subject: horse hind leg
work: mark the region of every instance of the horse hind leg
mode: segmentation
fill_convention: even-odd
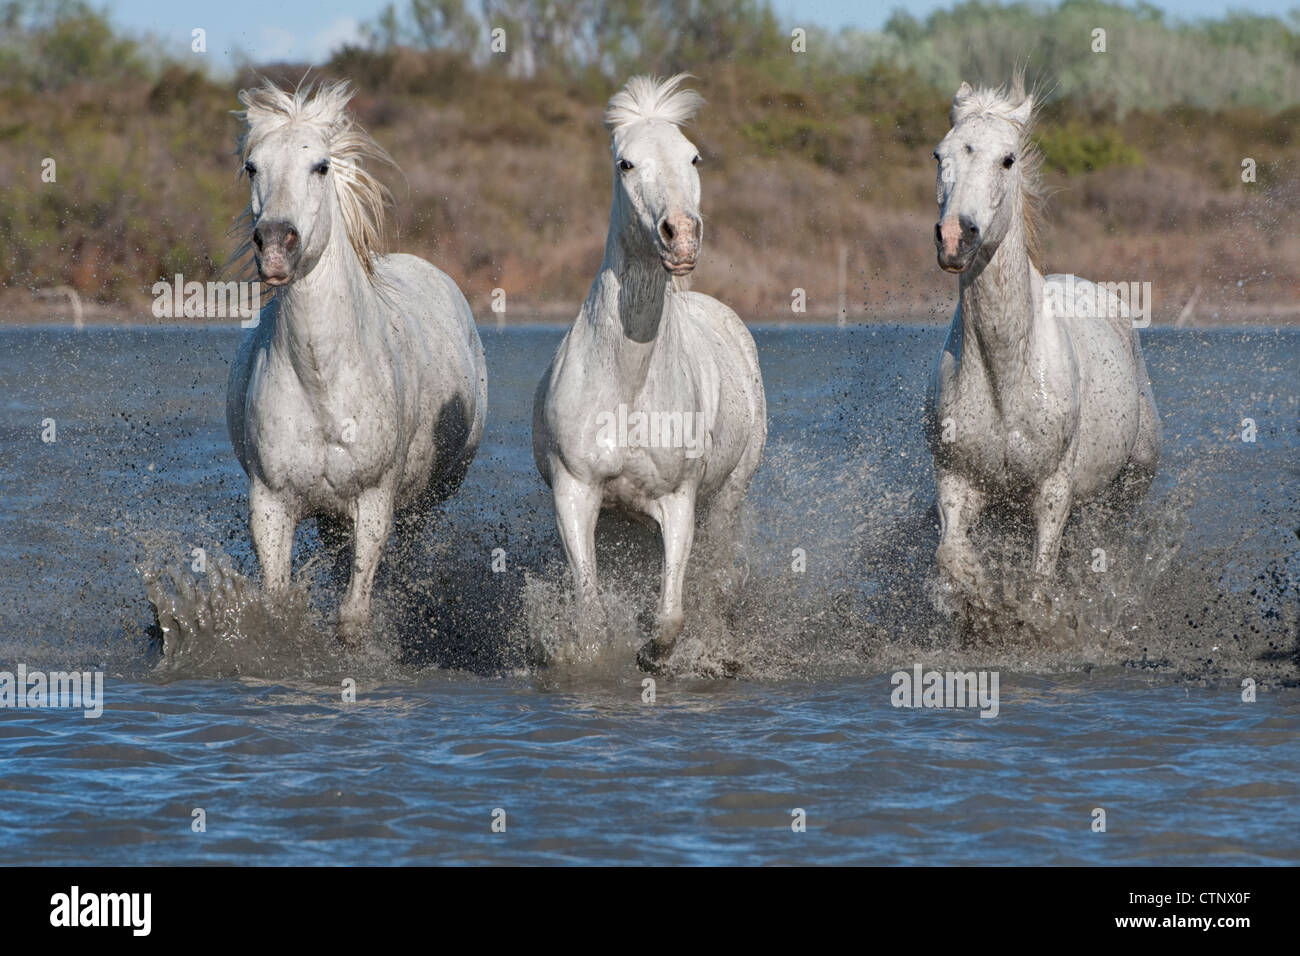
[[[708,598],[720,605],[734,603],[742,586],[748,575],[748,564],[743,553],[738,552],[738,538],[739,517],[749,482],[749,478],[735,472],[709,502],[701,524],[700,537],[695,547],[697,565],[702,571],[702,579],[706,581],[712,592]]]
[[[1135,337],[1134,343],[1135,357],[1135,370],[1140,386],[1137,438],[1127,463],[1121,474],[1121,496],[1134,502],[1144,497],[1151,486],[1162,451],[1160,420],[1156,408],[1153,390],[1145,362],[1145,358]]]
[[[748,576],[748,564],[743,553],[738,553],[738,530],[740,513],[753,476],[757,470],[765,444],[765,432],[756,440],[751,439],[741,459],[708,503],[702,524],[700,545],[696,550],[702,555],[699,563],[708,570],[707,579],[716,590],[713,597],[719,604],[736,601],[741,587]]]
[[[1140,403],[1138,434],[1132,453],[1121,474],[1121,496],[1130,501],[1138,501],[1145,497],[1153,481],[1162,450],[1159,423],[1149,383],[1143,388]]]

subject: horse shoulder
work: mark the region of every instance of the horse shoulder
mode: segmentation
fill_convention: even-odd
[[[427,260],[409,254],[395,253],[380,258],[376,265],[376,281],[413,305],[418,313],[454,320],[454,324],[462,327],[473,322],[472,313],[462,292],[451,277]]]
[[[464,295],[451,277],[427,260],[409,254],[395,253],[381,257],[376,263],[376,284],[383,292],[381,298],[394,312],[400,333],[414,346],[428,350],[433,360],[442,361],[451,356],[455,357],[456,371],[463,373],[477,391],[485,391],[485,374],[482,347],[473,314]]]
[[[741,354],[755,372],[759,366],[756,345],[748,328],[736,312],[720,300],[699,292],[686,291],[678,294],[683,296],[688,312],[697,326],[710,333],[721,330],[723,340]]]
[[[753,442],[766,443],[766,402],[756,345],[748,328],[736,312],[720,301],[702,293],[682,292],[692,328],[703,341],[710,343],[705,414],[709,430],[714,431],[723,406],[736,407],[735,397],[737,392],[741,395],[740,404],[747,411],[748,423],[741,425],[742,445]]]
[[[1045,296],[1040,298],[1045,312],[1067,331],[1074,346],[1086,346],[1090,352],[1099,344],[1117,344],[1133,358],[1136,338],[1133,333],[1131,316],[1127,305],[1109,289],[1099,283],[1079,277],[1054,274],[1042,278],[1045,285],[1073,283],[1076,296],[1096,304],[1092,309],[1076,309],[1059,314],[1051,306],[1051,299]]]

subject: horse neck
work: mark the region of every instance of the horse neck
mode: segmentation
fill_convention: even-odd
[[[641,240],[618,227],[612,218],[601,268],[583,307],[582,316],[599,352],[608,355],[619,386],[633,394],[645,383],[653,355],[673,333],[675,312],[673,292],[669,289],[669,279],[658,256]]]
[[[272,343],[288,357],[301,381],[309,387],[324,388],[340,367],[363,361],[367,352],[363,345],[367,319],[377,309],[377,298],[370,280],[359,262],[336,216],[329,244],[313,268],[279,293],[281,301]]]
[[[1031,356],[1040,344],[1040,312],[1034,299],[1033,284],[1034,267],[1029,257],[1020,209],[1012,209],[1012,227],[988,259],[978,259],[971,270],[960,277],[960,298],[964,341],[975,344],[976,348],[971,355],[987,373],[994,387],[1007,383],[1029,367]],[[963,349],[963,365],[968,360],[967,351]]]

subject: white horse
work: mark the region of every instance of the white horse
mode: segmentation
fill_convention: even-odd
[[[227,421],[234,450],[250,479],[250,529],[266,587],[273,591],[289,585],[294,531],[300,519],[314,515],[351,520],[354,543],[351,577],[339,610],[340,631],[353,639],[368,621],[373,580],[393,525],[395,508],[425,509],[457,488],[474,456],[484,428],[486,376],[481,342],[467,301],[450,278],[424,260],[408,255],[379,255],[388,192],[360,165],[365,159],[391,161],[345,110],[353,93],[345,81],[289,93],[271,85],[239,92],[245,128],[238,146],[252,197],[244,218],[260,281],[278,290],[239,349],[228,383]]]
[[[610,101],[604,120],[612,135],[613,201],[603,263],[580,312],[539,385],[534,401],[533,441],[536,466],[552,489],[559,530],[583,611],[599,615],[594,530],[602,506],[651,517],[662,531],[664,560],[656,630],[637,658],[651,669],[668,656],[683,626],[683,580],[695,533],[697,504],[708,504],[703,541],[720,548],[728,544],[749,482],[757,468],[766,439],[765,399],[754,341],[736,312],[710,297],[685,290],[680,279],[694,270],[702,240],[697,149],[678,128],[692,117],[703,101],[693,91],[678,89],[684,74],[665,80],[635,76]],[[730,562],[730,556],[708,555],[711,560]]]
[[[927,410],[928,439],[936,468],[941,535],[936,561],[949,582],[977,592],[985,580],[967,534],[990,500],[1029,510],[1035,523],[1033,568],[1040,581],[1055,572],[1064,525],[1074,504],[1113,491],[1130,498],[1143,495],[1151,482],[1161,450],[1160,427],[1143,355],[1127,309],[1111,289],[1069,276],[1041,276],[1030,256],[1041,194],[1038,153],[1030,138],[1034,104],[1018,74],[1009,92],[961,85],[951,105],[950,130],[933,154],[939,165],[936,191],[941,213],[935,232],[939,266],[959,277],[959,304],[933,379]]]

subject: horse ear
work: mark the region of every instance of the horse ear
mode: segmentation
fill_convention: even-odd
[[[974,91],[968,82],[963,81],[954,96],[949,116],[950,122],[950,126],[955,126],[957,122],[957,115],[959,110],[967,99]]]
[[[1011,112],[1010,117],[1016,124],[1022,127],[1027,126],[1032,116],[1034,102],[1032,95],[1026,95],[1021,103]]]

